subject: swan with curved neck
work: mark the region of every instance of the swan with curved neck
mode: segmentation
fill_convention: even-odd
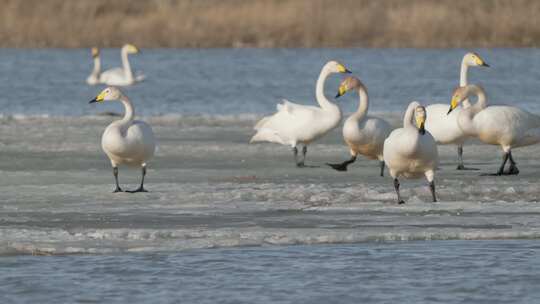
[[[144,188],[144,180],[146,172],[147,161],[153,156],[155,148],[155,141],[153,132],[150,126],[142,121],[134,120],[134,109],[132,104],[128,98],[118,89],[114,87],[107,87],[89,103],[119,100],[123,104],[125,111],[124,117],[121,120],[115,121],[107,127],[102,136],[102,148],[109,158],[112,166],[116,184],[115,192],[123,192],[119,185],[118,178],[118,165],[140,166],[142,170],[142,177],[140,185],[136,190],[125,192],[147,192]]]
[[[91,54],[93,58],[94,64],[93,70],[92,70],[91,74],[87,77],[86,82],[90,85],[95,85],[99,84],[99,80],[101,71],[101,67],[100,54],[99,50],[96,46],[91,49]]]
[[[138,76],[134,76],[131,67],[128,56],[130,54],[135,54],[139,53],[138,48],[131,44],[127,44],[122,47],[121,52],[122,68],[115,68],[105,71],[101,74],[99,79],[100,83],[101,83],[113,86],[127,86],[143,80],[144,76],[140,75]]]
[[[477,102],[468,108],[460,111],[458,117],[458,123],[463,132],[469,136],[476,137],[485,143],[493,145],[499,145],[503,151],[503,158],[502,163],[498,171],[493,175],[517,175],[519,171],[512,155],[512,149],[524,146],[535,144],[540,142],[540,116],[535,115],[516,107],[505,105],[496,105],[488,106],[486,93],[480,86],[472,85],[456,88],[453,94],[451,104],[448,113],[452,113],[458,106],[469,97],[474,95],[477,96]],[[503,171],[508,160],[511,162],[508,171]]]
[[[415,101],[412,101],[409,105],[405,113],[403,123],[403,128],[394,129],[384,142],[383,158],[389,169],[389,172],[394,181],[394,185],[399,205],[404,203],[400,195],[399,189],[400,185],[399,181],[399,177],[414,178],[425,176],[428,181],[433,201],[436,202],[434,177],[434,173],[438,165],[438,155],[437,146],[435,140],[432,136],[424,127],[427,114],[425,108]],[[415,122],[413,125],[413,118]]]
[[[368,116],[369,100],[366,88],[362,82],[357,77],[348,77],[341,83],[336,97],[340,97],[349,91],[354,90],[358,92],[359,98],[359,105],[357,111],[347,118],[343,126],[342,132],[344,140],[350,149],[351,158],[341,163],[335,164],[327,164],[337,171],[347,171],[347,166],[355,161],[359,154],[363,155],[369,159],[378,159],[380,163],[380,175],[383,176],[385,164],[383,157],[383,149],[384,141],[388,136],[392,129],[389,123],[382,119],[376,117]]]
[[[276,113],[271,116],[264,117],[255,126],[256,134],[251,138],[250,143],[257,142],[270,142],[285,145],[290,145],[293,149],[295,161],[298,167],[304,167],[307,150],[307,145],[323,136],[338,125],[341,119],[341,111],[339,107],[328,100],[324,94],[324,85],[327,79],[331,74],[338,73],[351,73],[343,64],[333,61],[329,61],[322,69],[316,84],[316,98],[320,107],[296,104],[283,99],[283,104],[278,104]],[[301,160],[298,159],[298,145],[303,144],[302,152],[303,156]]]
[[[457,109],[455,113],[447,115],[448,104],[433,104],[426,107],[427,113],[426,129],[430,132],[437,142],[439,144],[452,144],[457,145],[458,159],[458,163],[457,170],[463,170],[472,169],[464,167],[463,156],[463,145],[468,136],[462,132],[457,123],[458,112],[462,109]],[[478,54],[470,52],[470,53],[465,54],[462,60],[460,74],[460,86],[464,86],[468,84],[468,73],[469,67],[490,67]],[[462,108],[467,108],[471,105],[467,99],[462,102]]]

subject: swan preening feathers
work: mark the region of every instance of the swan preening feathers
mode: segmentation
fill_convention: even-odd
[[[464,166],[463,159],[463,144],[468,137],[464,132],[462,132],[457,123],[458,112],[462,109],[460,108],[456,109],[456,111],[449,115],[447,115],[449,104],[432,104],[426,107],[427,114],[426,129],[430,132],[437,142],[439,144],[450,144],[457,145],[458,157],[458,170],[464,170],[469,169]],[[468,67],[490,67],[477,53],[468,52],[470,53],[465,54],[462,60],[460,74],[460,86],[464,86],[468,84]],[[471,105],[468,100],[464,100],[462,104],[462,108],[467,108]]]
[[[101,72],[101,68],[100,53],[98,48],[92,48],[91,51],[94,62],[94,67],[86,82],[91,85],[102,84],[113,86],[128,86],[141,81],[145,78],[143,74],[134,75],[133,71],[132,71],[128,56],[130,54],[135,54],[139,53],[138,48],[131,44],[126,44],[121,49],[121,53],[122,67],[110,69],[103,72]]]
[[[482,142],[493,145],[499,145],[503,151],[503,161],[496,175],[501,175],[506,174],[511,175],[520,173],[512,156],[512,149],[533,144],[540,142],[540,117],[516,107],[504,105],[498,105],[488,106],[486,93],[480,86],[472,85],[457,88],[454,92],[448,113],[450,114],[471,95],[477,95],[477,102],[473,105],[460,111],[457,117],[458,124],[460,128],[466,135],[476,137]],[[508,171],[504,171],[505,163],[510,160],[510,166]]]
[[[429,183],[433,201],[436,202],[434,178],[434,173],[438,165],[438,152],[436,142],[430,133],[425,130],[426,112],[425,108],[415,101],[409,104],[404,115],[403,124],[403,128],[399,128],[393,131],[384,142],[383,158],[389,170],[390,175],[394,180],[394,185],[399,205],[405,202],[400,196],[399,187],[399,177],[414,178],[425,176]],[[416,124],[413,123],[413,118]]]
[[[347,77],[340,85],[336,97],[340,97],[349,91],[354,90],[358,92],[359,98],[359,105],[357,111],[350,116],[344,123],[342,131],[343,138],[350,150],[351,159],[337,164],[327,164],[338,171],[347,171],[347,166],[355,161],[359,153],[370,159],[378,159],[380,162],[380,175],[383,176],[384,169],[383,150],[384,141],[390,133],[392,129],[389,123],[377,117],[368,116],[369,101],[367,91],[362,82],[357,77]]]
[[[307,150],[308,145],[326,134],[337,126],[341,119],[341,111],[339,107],[328,100],[324,94],[324,85],[328,76],[334,73],[351,73],[343,64],[334,61],[330,61],[323,66],[316,84],[316,97],[319,107],[296,104],[286,100],[281,104],[277,104],[277,113],[263,118],[255,126],[256,134],[251,138],[250,143],[257,142],[270,142],[284,145],[288,145],[292,147],[296,164],[299,167],[304,167]],[[303,144],[302,153],[302,159],[298,161],[298,145]]]
[[[109,158],[112,166],[116,184],[115,192],[122,192],[118,180],[118,165],[140,166],[142,170],[142,177],[140,186],[135,190],[125,192],[147,192],[144,188],[144,180],[146,172],[147,161],[153,156],[155,148],[155,141],[152,129],[149,125],[142,121],[134,120],[134,109],[129,99],[118,89],[114,87],[107,87],[89,103],[119,100],[125,108],[125,113],[123,119],[111,123],[105,130],[102,136],[102,148]]]

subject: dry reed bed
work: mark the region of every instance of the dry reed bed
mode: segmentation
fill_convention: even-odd
[[[536,16],[540,11],[540,1],[534,0],[296,0],[151,0],[144,1],[125,0],[0,0],[0,47],[88,47],[94,45],[116,47],[128,41],[144,47],[353,47],[536,47],[540,46],[540,19]]]

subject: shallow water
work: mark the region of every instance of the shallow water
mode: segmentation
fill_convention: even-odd
[[[248,113],[265,114],[275,110],[275,104],[283,98],[306,104],[314,103],[314,85],[320,69],[327,60],[338,59],[363,80],[369,90],[372,110],[378,112],[401,112],[411,100],[449,102],[453,88],[458,85],[461,58],[467,50],[367,49],[221,49],[195,50],[151,49],[130,57],[133,69],[141,71],[147,76],[147,80],[125,90],[138,106],[137,113],[147,116],[173,113],[190,114],[229,114]],[[88,115],[101,111],[121,111],[121,105],[87,105],[87,101],[94,97],[101,87],[86,86],[85,80],[93,66],[88,50],[36,50],[0,49],[0,91],[5,93],[0,99],[1,112],[7,114]],[[491,68],[470,68],[468,81],[483,85],[489,93],[490,102],[510,103],[522,106],[533,112],[540,112],[540,105],[537,101],[540,91],[536,80],[540,75],[540,51],[536,49],[480,49],[479,52]],[[120,66],[119,50],[104,49],[101,56],[104,69]],[[356,108],[356,97],[346,97],[339,102],[346,112]],[[334,76],[328,81],[327,90],[330,97],[335,95],[339,76]]]
[[[104,111],[121,112],[119,104],[86,104],[100,89],[84,85],[89,68],[87,50],[0,50],[0,57],[0,107],[0,248],[0,265],[9,266],[10,273],[0,277],[1,286],[19,286],[4,294],[11,303],[24,293],[23,301],[49,292],[53,300],[68,296],[79,301],[101,301],[147,300],[159,295],[164,303],[182,297],[198,296],[201,302],[227,301],[232,293],[262,302],[300,302],[318,298],[329,301],[325,294],[306,292],[306,288],[326,289],[329,295],[352,294],[350,300],[394,301],[401,297],[407,302],[451,302],[478,302],[489,291],[495,279],[485,275],[500,271],[506,294],[490,298],[538,302],[538,294],[528,289],[525,277],[533,279],[540,260],[535,256],[513,262],[505,260],[513,252],[536,252],[540,235],[539,145],[514,150],[521,174],[509,177],[479,177],[480,173],[495,172],[500,162],[500,149],[471,141],[465,148],[465,162],[481,171],[455,171],[455,146],[440,147],[441,167],[435,178],[440,202],[433,204],[424,180],[402,181],[402,194],[408,204],[398,207],[390,177],[379,178],[377,162],[360,159],[345,173],[332,171],[323,164],[349,158],[338,128],[309,148],[308,163],[319,167],[295,169],[290,148],[270,144],[248,145],[254,123],[263,115],[271,113],[280,97],[311,104],[314,82],[323,61],[337,57],[361,77],[369,88],[373,111],[398,126],[403,108],[411,99],[447,101],[456,83],[462,50],[148,50],[132,60],[136,70],[141,68],[149,80],[126,90],[145,120],[151,124],[158,140],[158,151],[149,165],[146,188],[151,192],[140,194],[112,194],[113,180],[110,164],[100,149],[100,134],[115,117],[94,115]],[[495,101],[515,100],[515,104],[538,114],[536,76],[539,50],[479,50],[493,69],[471,69],[470,81],[480,80]],[[332,271],[337,278],[343,269],[359,272],[368,265],[349,256],[362,256],[364,250],[394,254],[440,260],[450,254],[453,262],[482,266],[486,259],[504,260],[475,270],[474,287],[461,286],[469,274],[462,271],[454,276],[447,294],[432,282],[454,269],[443,262],[437,269],[396,267],[383,255],[367,263],[377,272],[403,275],[399,281],[374,280],[373,295],[363,297],[373,277],[347,277],[359,285],[344,284],[338,279],[324,282],[325,271],[316,272],[311,253],[336,262]],[[94,288],[76,298],[69,289],[56,288],[55,283],[28,277],[32,270],[36,274],[66,276],[84,274],[91,278],[109,276],[113,282],[107,285],[82,280],[78,286]],[[251,260],[258,273],[268,267],[270,275],[261,281],[252,280],[257,291],[241,290],[246,271],[239,263]],[[120,168],[120,181],[127,189],[137,187],[140,172],[134,169]],[[160,265],[194,263],[200,272],[163,272]],[[312,285],[297,285],[283,278],[296,262],[301,269],[293,281],[313,279]],[[347,113],[356,107],[356,97],[346,96],[340,103]],[[194,282],[209,279],[215,291],[203,293]],[[147,292],[134,293],[150,283],[148,276],[164,279]],[[399,285],[420,286],[404,277],[421,278],[424,287],[400,290]],[[105,50],[106,67],[117,57],[116,51]],[[339,76],[328,81],[328,95],[333,95]],[[204,259],[226,259],[218,270]],[[138,280],[128,287],[123,270]],[[181,277],[185,290],[175,290]],[[469,253],[486,249],[488,256]],[[430,241],[383,244],[389,241]],[[58,257],[33,257],[28,255],[63,255]],[[280,289],[290,297],[279,298]],[[433,287],[433,299],[427,296]]]
[[[540,296],[540,259],[540,245],[538,241],[433,241],[429,242],[399,242],[352,245],[297,246],[191,250],[174,253],[153,253],[97,256],[5,257],[0,260],[0,299],[4,303],[56,303],[60,302],[79,303],[124,303],[128,302],[177,303],[503,303],[536,303]]]

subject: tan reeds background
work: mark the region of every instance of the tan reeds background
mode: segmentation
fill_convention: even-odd
[[[128,41],[143,47],[354,47],[540,47],[540,0],[288,0],[61,0],[0,0],[0,47],[78,47],[101,46],[117,47]]]

